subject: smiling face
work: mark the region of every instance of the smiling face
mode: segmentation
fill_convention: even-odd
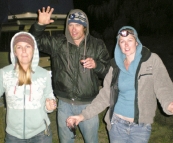
[[[84,30],[84,26],[80,24],[76,23],[69,23],[68,27],[69,31],[70,34],[75,43],[75,44],[79,46],[80,42],[84,39],[85,35]]]
[[[17,58],[19,62],[24,69],[28,69],[27,68],[31,63],[34,51],[34,48],[29,44],[25,42],[20,42],[16,43],[14,51],[15,55]]]
[[[129,36],[124,37],[120,36],[119,39],[119,41],[118,42],[121,49],[122,53],[126,55],[126,57],[134,57],[136,52],[136,48],[138,44],[135,38],[132,34],[127,35]]]

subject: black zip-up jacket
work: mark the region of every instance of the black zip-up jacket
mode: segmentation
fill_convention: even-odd
[[[41,26],[36,23],[31,26],[30,32],[35,36],[40,51],[49,54],[51,57],[52,70],[53,78],[53,82],[54,92],[58,98],[64,101],[69,103],[80,104],[89,103],[95,98],[99,91],[99,78],[104,78],[109,68],[109,55],[106,47],[103,41],[99,39],[95,38],[88,33],[84,40],[80,43],[79,47],[74,44],[70,42],[67,42],[67,38],[64,36],[50,36],[43,34],[45,26]],[[85,73],[83,67],[80,63],[80,59],[84,52],[85,49],[86,56],[94,59],[96,63],[96,69],[85,69]]]

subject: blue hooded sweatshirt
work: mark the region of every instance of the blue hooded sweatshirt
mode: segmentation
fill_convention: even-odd
[[[134,59],[131,63],[128,70],[127,71],[124,65],[124,61],[126,57],[125,54],[123,54],[119,45],[118,42],[120,35],[117,36],[117,43],[115,47],[115,51],[114,54],[115,60],[120,70],[120,72],[118,80],[118,85],[119,91],[118,100],[114,108],[114,112],[117,114],[127,117],[132,118],[134,118],[134,113],[135,87],[135,76],[137,67],[141,58],[141,55],[142,45],[138,37],[136,30],[132,27],[128,26],[123,26],[118,32],[118,34],[121,30],[125,29],[129,29],[133,30],[134,34],[134,36],[138,44],[136,48],[136,51]]]

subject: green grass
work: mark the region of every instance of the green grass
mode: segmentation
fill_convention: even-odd
[[[166,124],[163,124],[156,122],[152,124],[152,131],[151,136],[149,142],[150,143],[173,143],[173,126],[170,126]],[[100,121],[100,125],[98,133],[99,133],[99,143],[109,143],[108,137],[106,129],[106,126],[104,122],[103,121],[104,116],[105,112],[105,111],[99,115]],[[56,112],[54,112],[50,114],[49,115],[51,122],[51,126],[53,133],[53,143],[59,143],[58,138],[57,132],[56,117]],[[79,129],[77,129],[77,136],[75,142],[76,143],[84,143],[81,133],[80,134]]]
[[[167,117],[162,115],[159,117],[158,113],[156,111],[156,119],[157,119],[152,125],[152,131],[149,143],[173,143],[173,117],[171,116]],[[105,112],[105,111],[100,114],[99,115],[100,121],[99,132],[98,130],[99,138],[99,143],[109,143],[105,122],[104,124],[103,120]],[[51,143],[59,143],[57,130],[56,117],[56,111],[52,112],[54,113],[49,114],[49,117],[51,121],[51,127],[53,135],[53,142]],[[2,108],[1,106],[0,111],[0,143],[4,143],[3,140],[5,131],[1,129],[5,128],[5,116],[4,116],[6,112],[5,108]],[[76,143],[84,143],[81,133],[80,134],[79,129],[77,129],[77,136],[75,142]],[[162,120],[157,120],[160,119]]]

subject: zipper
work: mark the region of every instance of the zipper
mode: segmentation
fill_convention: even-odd
[[[23,116],[23,137],[25,140],[25,99],[26,89],[26,85],[24,85],[24,95],[23,108],[24,109]]]
[[[150,75],[152,75],[152,73],[146,73],[148,74],[143,74],[139,75],[138,80],[143,76]]]

